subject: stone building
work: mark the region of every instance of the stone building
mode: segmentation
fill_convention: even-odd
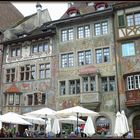
[[[23,18],[23,16],[14,5],[11,4],[13,3],[6,1],[0,1],[0,42],[2,42],[4,34],[3,36],[3,33],[6,29],[11,27],[12,26],[17,22]],[[4,46],[0,45],[0,72],[1,74],[2,57],[2,53],[3,47]],[[0,77],[0,95],[1,93],[1,75]],[[2,103],[0,99],[0,113],[2,109],[1,110]]]
[[[45,20],[40,25],[37,19],[36,22],[21,22],[13,28],[5,32],[4,50],[3,69],[3,87],[2,91],[4,96],[3,101],[3,112],[12,111],[20,113],[24,113],[44,107],[48,107],[53,109],[58,110],[78,105],[82,106],[100,113],[100,116],[94,118],[94,122],[96,131],[100,131],[102,128],[106,128],[108,134],[114,135],[114,125],[117,111],[125,110],[127,116],[129,121],[129,125],[134,134],[135,138],[139,136],[139,93],[140,79],[139,46],[139,23],[140,19],[139,12],[139,3],[130,2],[102,1],[79,1],[75,2],[69,2],[67,11],[64,14],[59,20],[51,21],[49,17],[45,18],[41,18]],[[33,17],[32,16],[25,19],[32,21]],[[35,23],[34,26],[30,26],[30,23]],[[38,13],[36,16],[41,14]]]
[[[140,104],[140,2],[136,1],[135,2],[131,2],[125,3],[127,2],[121,2],[117,4],[114,5],[114,13],[115,17],[114,20],[114,24],[115,34],[114,32],[116,43],[115,47],[116,49],[117,66],[118,80],[118,84],[119,82],[118,88],[120,101],[120,110],[125,110],[128,120],[130,129],[132,132],[135,138],[140,137],[140,108],[139,110]]]
[[[114,48],[114,40],[113,17],[113,13],[112,4],[108,2],[97,2],[89,1],[91,2],[81,1],[77,2],[69,3],[69,7],[60,20],[55,22],[57,34],[56,35],[56,42],[57,65],[58,69],[57,74],[57,95],[56,99],[57,109],[58,110],[78,105],[80,105],[89,109],[99,112],[101,116],[97,118],[94,118],[95,126],[97,131],[100,131],[103,125],[107,130],[108,134],[113,134],[115,116],[117,109],[117,104],[116,75],[116,68]]]
[[[32,31],[40,27],[43,23],[50,22],[51,20],[49,13],[47,9],[43,10],[42,11],[40,3],[37,6],[37,13],[24,18],[15,24],[17,25],[10,28],[4,32],[4,39],[3,44],[4,48],[3,53],[2,76],[2,82],[3,104],[3,108],[2,112],[3,114],[9,111],[12,111],[21,114],[37,109],[38,109],[38,104],[40,108],[47,104],[52,101],[47,101],[46,96],[52,96],[50,97],[53,101],[54,96],[54,92],[50,91],[51,85],[51,70],[50,72],[51,65],[53,65],[51,57],[52,55],[52,41],[51,37],[54,33],[53,29],[48,31],[43,31],[42,37],[38,36],[35,32],[32,35]]]

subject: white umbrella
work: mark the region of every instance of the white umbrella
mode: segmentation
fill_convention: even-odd
[[[52,131],[51,124],[51,119],[49,117],[46,123],[47,124],[46,129],[46,133],[48,133]]]
[[[5,114],[0,116],[0,121],[7,123],[15,124],[28,125],[33,125],[27,121],[23,119],[22,119],[20,115],[13,112],[9,112]]]
[[[0,130],[2,127],[2,122],[0,120]]]
[[[21,115],[21,119],[22,118],[26,120],[31,123],[43,125],[45,124],[45,120],[43,119],[31,116],[26,116],[28,115],[24,116],[26,115]]]
[[[78,116],[90,116],[88,115],[93,116],[99,115],[99,113],[93,111],[80,106],[76,106],[74,107],[73,107],[62,110],[56,112],[56,115],[59,115],[63,117],[67,116],[71,116],[72,115],[77,116],[77,130],[78,128]]]
[[[91,137],[94,133],[95,135],[95,130],[91,116],[88,116],[87,120],[85,124],[83,132],[88,136]]]
[[[128,132],[129,130],[128,121],[125,114],[124,110],[121,111],[122,119],[122,123],[124,124],[122,124],[124,127],[124,133],[123,131],[124,134]]]
[[[116,115],[115,126],[114,130],[114,134],[119,137],[121,137],[124,133],[124,128],[123,124],[122,117],[121,113],[118,111]]]
[[[52,132],[55,134],[59,134],[60,133],[60,129],[59,120],[58,119],[54,119],[53,127],[52,128]]]
[[[49,108],[44,108],[37,110],[36,110],[22,115],[35,116],[33,117],[46,118],[55,118],[56,116],[55,115],[56,111]]]
[[[77,117],[73,116],[70,116],[66,118],[62,118],[58,120],[62,123],[75,124],[76,120],[77,122]],[[85,122],[85,121],[79,118],[78,119],[78,123],[80,124],[84,124]]]

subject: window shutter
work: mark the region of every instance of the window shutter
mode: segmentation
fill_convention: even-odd
[[[120,15],[119,17],[118,15],[118,19],[119,27],[124,27],[125,25],[125,20],[124,15]]]

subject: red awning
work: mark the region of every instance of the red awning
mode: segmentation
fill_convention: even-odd
[[[5,92],[6,93],[20,93],[20,91],[15,84],[15,83],[11,85]]]
[[[88,66],[81,68],[79,71],[79,75],[91,74],[95,74],[99,72],[99,70],[94,66]]]

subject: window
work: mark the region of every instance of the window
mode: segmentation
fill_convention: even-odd
[[[32,53],[43,52],[50,52],[50,46],[48,42],[41,42],[43,43],[38,43],[33,45],[32,48]]]
[[[74,57],[73,53],[70,53],[66,54],[62,54],[61,57],[61,67],[63,68],[67,67],[71,67],[74,66]]]
[[[82,65],[86,65],[91,64],[91,51],[89,50],[85,51],[82,51],[78,52],[78,62],[79,66]]]
[[[127,83],[126,86],[127,84],[127,89],[130,90],[140,89],[140,75],[130,75],[132,76],[128,76],[127,79]]]
[[[104,35],[108,33],[108,22],[104,21],[106,22],[97,23],[94,25],[95,33],[96,36]]]
[[[123,43],[122,46],[122,56],[130,56],[135,55],[135,46],[133,42],[129,42],[131,43]]]
[[[20,80],[22,81],[27,80],[31,80],[36,78],[36,76],[35,65],[28,65],[20,67]]]
[[[14,94],[9,94],[9,105],[14,105]]]
[[[20,95],[19,94],[15,94],[15,105],[20,105]]]
[[[60,84],[60,95],[65,95],[66,93],[65,89],[66,89],[65,85],[65,81],[61,81]]]
[[[33,101],[33,95],[27,95],[28,99],[28,105],[32,105]]]
[[[51,74],[50,67],[50,63],[45,63],[47,64],[40,64],[40,66],[39,75],[40,79],[50,78]]]
[[[127,20],[127,25],[129,26],[140,25],[140,13],[137,13],[129,15],[126,16]]]
[[[96,87],[95,76],[86,76],[88,77],[83,77],[83,92],[91,92],[96,91]]]
[[[73,40],[74,36],[73,35],[73,28],[69,28],[71,29],[63,30],[61,32],[61,38],[62,42]]]
[[[70,80],[69,83],[69,94],[79,94],[80,92],[80,80]]]
[[[81,38],[85,38],[90,37],[90,26],[88,25],[84,26],[82,26],[78,27],[78,38],[80,39]]]
[[[109,48],[105,48],[101,49],[96,49],[96,62],[99,63],[109,62],[110,60],[110,52]]]
[[[19,46],[15,46],[17,47],[12,47],[11,50],[11,57],[15,57],[20,56],[21,50]]]
[[[104,92],[115,91],[116,89],[115,80],[115,76],[110,76],[108,77],[102,77],[101,80],[102,91]]]
[[[6,72],[6,82],[14,82],[15,78],[15,68],[10,68],[12,69],[7,69]]]
[[[125,22],[124,15],[119,15],[118,17],[119,27],[124,27],[125,26]]]
[[[45,103],[46,96],[45,93],[34,93],[34,105],[44,105]],[[30,96],[30,100],[33,98],[32,95],[28,95]],[[31,100],[30,105],[32,105],[32,101]]]

